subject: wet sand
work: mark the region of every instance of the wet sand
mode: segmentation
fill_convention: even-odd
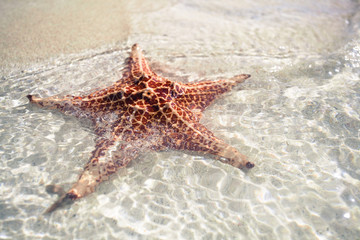
[[[85,49],[94,48],[109,44],[114,44],[125,40],[131,31],[130,27],[131,17],[131,5],[122,1],[118,1],[114,0],[102,2],[98,1],[82,1],[78,0],[72,1],[43,1],[39,0],[31,1],[17,1],[5,0],[0,2],[0,55],[1,67],[3,71],[9,68],[15,67],[20,68],[24,65],[40,61],[63,54],[77,53]]]

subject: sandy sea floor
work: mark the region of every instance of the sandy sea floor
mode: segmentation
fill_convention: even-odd
[[[0,4],[0,239],[350,239],[359,239],[360,229],[360,6],[359,0],[311,0],[223,1],[107,1],[103,3],[96,1],[4,1]],[[207,157],[190,155],[180,152],[145,153],[87,197],[48,216],[41,215],[57,198],[44,190],[47,184],[59,184],[67,188],[76,180],[94,147],[94,134],[86,123],[53,111],[44,110],[28,104],[26,94],[45,96],[88,93],[91,89],[108,86],[121,77],[121,69],[133,43],[139,43],[157,73],[177,81],[194,82],[204,79],[216,79],[249,72],[252,76],[242,87],[229,93],[210,107],[203,116],[202,123],[218,136],[248,156],[257,165],[250,172],[244,172]]]

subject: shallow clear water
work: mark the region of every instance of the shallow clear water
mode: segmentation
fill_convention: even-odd
[[[49,59],[26,67],[3,70],[0,86],[0,222],[0,239],[37,239],[68,238],[89,239],[337,239],[357,239],[360,235],[360,53],[360,18],[358,1],[250,1],[229,1],[182,1],[160,2],[156,5],[135,3],[126,5],[128,31],[125,40]],[[154,69],[160,74],[179,81],[194,81],[232,76],[241,73],[250,73],[253,77],[239,89],[233,91],[217,102],[205,112],[202,122],[218,136],[237,148],[255,162],[255,168],[246,173],[206,157],[193,156],[178,152],[146,153],[98,188],[96,192],[66,208],[60,209],[48,217],[42,216],[43,211],[57,198],[45,192],[45,185],[56,183],[68,188],[77,178],[94,146],[93,141],[94,135],[86,123],[53,111],[48,111],[29,105],[25,96],[30,93],[45,96],[82,93],[111,84],[119,78],[131,45],[136,42],[140,44]]]

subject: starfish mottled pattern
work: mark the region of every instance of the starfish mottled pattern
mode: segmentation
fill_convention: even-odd
[[[126,67],[120,80],[108,87],[85,96],[73,96],[41,98],[31,95],[27,96],[31,103],[51,109],[57,109],[64,113],[81,118],[87,118],[92,121],[97,138],[95,149],[79,178],[69,191],[58,190],[60,197],[46,212],[51,212],[64,203],[81,198],[93,192],[95,187],[119,169],[126,166],[141,153],[147,151],[159,151],[168,149],[192,152],[196,154],[209,154],[221,161],[237,168],[251,168],[255,165],[248,161],[245,156],[240,153],[236,149],[217,138],[206,127],[199,123],[203,111],[215,100],[238,84],[243,82],[251,75],[241,74],[229,79],[213,81],[203,81],[186,84],[172,81],[158,75],[151,70],[138,45],[136,44],[132,46],[130,57],[126,61]]]

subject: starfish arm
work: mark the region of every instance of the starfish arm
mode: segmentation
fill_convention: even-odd
[[[56,96],[45,98],[35,97],[37,96],[31,95],[27,95],[27,97],[31,103],[36,104],[37,106],[49,109],[56,109],[63,113],[67,115],[72,115],[78,117],[88,117],[91,115],[83,107],[82,97],[76,96],[65,96],[61,98]]]
[[[217,138],[201,124],[195,124],[197,125],[190,126],[184,131],[180,133],[170,134],[165,137],[164,141],[170,149],[188,151],[195,152],[201,154],[207,154],[214,155],[216,159],[220,160],[224,163],[229,164],[237,168],[251,168],[255,165],[248,161],[246,156],[242,154],[235,148],[227,144],[222,140]]]
[[[130,56],[128,60],[127,61],[127,69],[129,70],[130,76],[134,78],[135,79],[140,79],[141,77],[145,77],[149,76],[154,75],[154,74],[150,68],[138,44],[134,44],[132,47]]]
[[[72,188],[61,196],[45,213],[49,213],[53,211],[57,208],[67,203],[71,203],[75,200],[94,192],[96,186],[107,179],[119,169],[125,167],[134,159],[139,155],[140,151],[144,151],[154,149],[160,149],[158,138],[153,135],[151,131],[147,131],[139,125],[136,118],[136,114],[132,116],[127,114],[125,114],[112,124],[105,119],[99,118],[95,124],[95,132],[98,136],[96,142],[96,146],[89,160],[79,178],[77,182],[73,184]],[[130,125],[124,125],[128,120],[132,119]]]
[[[92,156],[89,161],[85,166],[84,170],[80,175],[78,180],[66,194],[73,200],[83,197],[93,192],[95,187],[102,182],[108,179],[110,175],[116,172],[119,168],[123,168],[127,166],[130,162],[138,156],[139,150],[137,147],[134,147],[130,144],[118,141],[111,141],[106,139],[98,142],[95,150],[93,151]]]
[[[131,161],[137,157],[139,153],[139,147],[126,142],[110,140],[109,139],[99,138],[96,145],[96,149],[92,152],[92,156],[84,168],[84,171],[80,175],[78,181],[74,183],[70,190],[62,194],[58,200],[47,209],[45,213],[49,213],[55,210],[59,207],[67,203],[71,203],[72,201],[83,197],[93,192],[94,192],[96,186],[107,179],[119,169],[127,166]]]
[[[229,79],[225,79],[214,81],[203,81],[195,83],[183,84],[182,86],[184,90],[184,94],[178,96],[177,101],[183,106],[185,106],[192,110],[196,112],[201,112],[205,110],[213,101],[217,99],[223,94],[231,90],[235,86],[245,81],[245,80],[251,76],[247,74],[241,74]]]
[[[111,112],[119,114],[121,112],[121,108],[116,103],[123,98],[124,92],[120,87],[120,89],[116,86],[113,85],[104,89],[96,91],[88,95],[84,96],[71,96],[69,95],[62,97],[55,96],[46,98],[42,98],[31,95],[26,96],[30,102],[44,108],[51,109],[56,109],[63,113],[67,115],[72,115],[76,117],[86,117],[94,119],[107,113]]]
[[[188,110],[180,107],[173,103],[168,109],[163,111],[167,119],[164,123],[167,130],[163,139],[163,144],[170,149],[190,151],[206,154],[210,154],[216,156],[221,161],[238,168],[250,168],[254,167],[254,164],[248,161],[246,156],[242,154],[237,150],[223,141],[215,137],[213,133],[211,132],[204,126],[197,121],[195,114]]]

